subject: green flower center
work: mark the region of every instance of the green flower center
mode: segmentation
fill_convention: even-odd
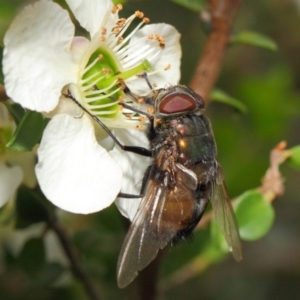
[[[85,103],[82,103],[86,108],[90,110],[92,114],[102,118],[114,118],[117,116],[119,109],[119,101],[124,95],[123,91],[120,86],[120,79],[125,80],[130,78],[140,73],[151,70],[151,64],[146,60],[132,68],[124,71],[120,70],[113,55],[110,52],[103,48],[98,48],[91,56],[85,69],[81,81],[81,88]]]

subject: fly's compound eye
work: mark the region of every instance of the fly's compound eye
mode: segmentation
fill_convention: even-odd
[[[159,107],[159,112],[165,114],[171,114],[183,112],[187,111],[191,111],[195,110],[198,106],[196,100],[191,95],[178,93],[174,93],[167,96],[160,102]]]

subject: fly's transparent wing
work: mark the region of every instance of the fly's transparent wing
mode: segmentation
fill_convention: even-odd
[[[145,194],[138,211],[126,236],[122,246],[119,258],[117,276],[118,284],[120,288],[127,286],[138,274],[138,272],[145,268],[156,256],[159,250],[164,248],[176,235],[178,231],[182,230],[187,225],[186,223],[193,212],[195,200],[192,190],[178,180],[176,187],[171,190],[149,178],[145,190]]]
[[[234,213],[227,191],[223,178],[222,168],[218,165],[218,175],[215,182],[212,185],[212,195],[211,200],[216,222],[219,228],[224,236],[232,254],[234,258],[239,262],[242,258],[242,251],[237,222]]]

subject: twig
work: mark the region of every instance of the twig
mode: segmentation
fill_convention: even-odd
[[[207,103],[209,99],[209,94],[217,79],[221,70],[228,42],[231,32],[233,21],[238,9],[241,0],[208,0],[208,11],[211,21],[212,28],[202,54],[200,58],[195,72],[190,84],[191,88],[201,95]]]
[[[56,217],[48,222],[49,227],[55,232],[67,257],[69,261],[71,266],[71,270],[73,274],[83,285],[86,292],[91,300],[101,300],[98,292],[90,280],[84,269],[82,267],[79,262],[76,254],[69,239],[67,234],[64,229],[58,221]]]
[[[0,84],[0,101],[6,101],[8,98],[7,94],[6,94],[4,86]]]

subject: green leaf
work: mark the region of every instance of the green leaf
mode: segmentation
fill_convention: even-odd
[[[219,102],[224,103],[233,107],[243,113],[246,113],[247,111],[247,107],[240,101],[228,95],[228,94],[221,90],[216,88],[211,92],[210,97],[212,99],[210,100]]]
[[[271,227],[273,223],[275,214],[272,205],[265,200],[261,193],[257,191],[253,190],[249,190],[241,195],[238,199],[235,208],[235,212],[239,227],[240,235],[243,240],[253,241],[258,239],[262,237],[267,234]]]
[[[8,142],[7,147],[11,148],[18,151],[31,151],[34,146],[39,142],[42,136],[46,123],[41,113],[36,112],[32,111],[27,111],[22,119],[19,124],[10,141]]]
[[[276,43],[270,38],[262,34],[256,32],[250,31],[242,31],[231,36],[230,41],[231,44],[236,44],[241,43],[250,45],[262,48],[273,51],[277,51],[278,47]]]
[[[8,103],[10,104],[6,104],[6,107],[12,116],[16,124],[18,125],[24,116],[25,115],[25,111],[22,106],[17,103]]]
[[[48,263],[41,271],[43,272],[39,272],[37,279],[36,277],[34,283],[39,286],[47,286],[56,282],[64,272],[65,271],[64,267],[60,264],[56,262],[50,262],[52,263]]]
[[[295,168],[300,169],[300,145],[298,146],[296,146],[290,149],[290,152],[289,161]]]
[[[18,190],[16,201],[16,228],[25,228],[32,224],[42,222],[48,221],[52,216],[54,208],[50,203],[43,195],[43,194],[35,190],[30,189],[22,185]]]
[[[184,7],[190,10],[198,13],[203,10],[206,6],[206,1],[204,0],[171,0],[171,1]]]
[[[212,244],[213,245],[215,249],[217,249],[223,253],[229,253],[229,248],[224,236],[220,230],[214,218],[213,218],[210,223],[210,227]]]
[[[35,276],[45,268],[46,261],[46,257],[44,244],[42,239],[40,238],[32,238],[26,242],[18,258],[19,266],[20,264],[21,269],[27,273],[32,276]]]

